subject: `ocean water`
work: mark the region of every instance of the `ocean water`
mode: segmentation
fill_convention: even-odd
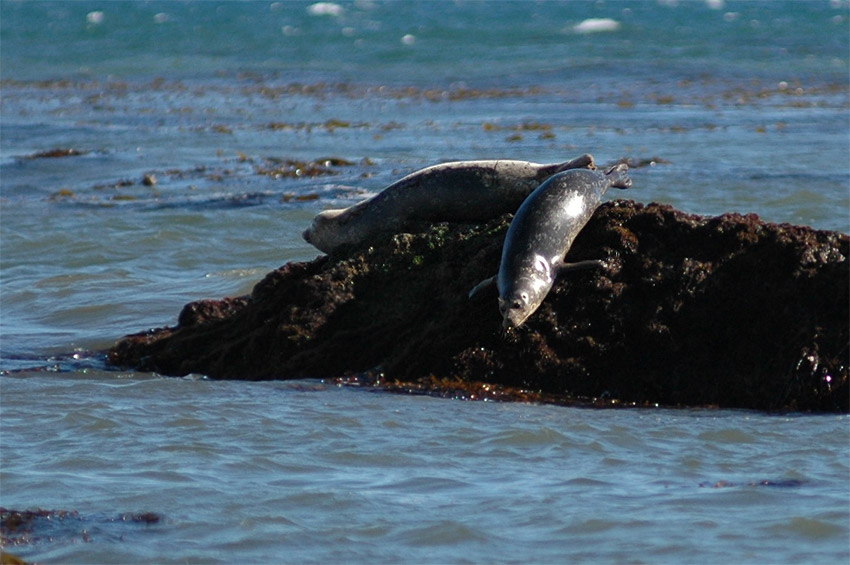
[[[183,303],[246,293],[271,269],[319,254],[299,236],[317,211],[351,204],[414,170],[444,160],[507,158],[553,163],[591,152],[600,163],[632,158],[634,188],[616,196],[670,204],[694,214],[755,213],[766,220],[850,232],[850,5],[846,2],[287,2],[1,2],[0,10],[0,507],[76,511],[71,517],[37,521],[26,537],[4,531],[4,550],[37,562],[670,562],[846,562],[850,556],[850,420],[847,415],[766,414],[716,410],[594,410],[519,404],[490,404],[375,393],[317,381],[248,383],[111,371],[98,353],[125,334],[174,323]],[[126,518],[145,512],[158,517],[153,523]]]

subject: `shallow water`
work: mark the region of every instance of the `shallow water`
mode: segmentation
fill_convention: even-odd
[[[846,2],[518,3],[347,3],[316,8],[311,3],[1,2],[3,56],[0,115],[0,507],[77,510],[79,517],[35,528],[36,542],[5,549],[37,562],[398,561],[461,562],[846,562],[850,554],[850,482],[848,417],[695,410],[587,410],[549,406],[476,403],[371,393],[318,382],[245,383],[108,371],[98,353],[124,334],[173,323],[182,305],[192,300],[244,294],[272,268],[318,255],[299,235],[319,210],[351,204],[413,170],[444,160],[491,158],[562,161],[589,151],[601,164],[628,157],[645,165],[631,170],[635,188],[612,196],[665,203],[696,214],[755,213],[764,219],[850,232],[848,58],[850,9]],[[319,176],[290,174],[286,160],[324,163],[329,156],[346,160]],[[615,31],[581,34],[574,27],[589,18],[611,18],[620,25]],[[161,519],[149,525],[120,517],[150,511]],[[34,158],[41,152],[70,147],[80,155]]]
[[[592,410],[544,406],[451,401],[340,389],[317,382],[251,383],[80,373],[62,376],[30,374],[4,378],[3,468],[4,504],[78,509],[81,518],[66,520],[53,541],[8,549],[49,562],[103,561],[108,562],[286,561],[331,562],[693,562],[716,562],[732,556],[742,561],[839,563],[847,556],[847,416],[775,416],[732,411]],[[162,520],[149,525],[114,520],[124,510],[156,512]],[[8,409],[26,405],[27,413]]]

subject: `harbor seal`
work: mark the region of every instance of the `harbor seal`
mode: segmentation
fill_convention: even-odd
[[[565,163],[543,164],[514,160],[459,161],[434,165],[410,174],[392,184],[376,195],[345,209],[326,210],[318,214],[303,235],[304,239],[328,255],[343,246],[362,244],[386,233],[398,233],[414,222],[478,222],[491,219],[501,214],[515,211],[530,193],[552,175],[566,170],[596,168],[592,156],[586,154]]]
[[[627,175],[628,165],[618,164],[603,172],[587,170],[568,170],[554,175],[534,190],[518,209],[506,234],[498,274],[482,282],[470,291],[470,296],[495,280],[499,294],[498,300],[504,328],[519,327],[539,307],[553,285],[558,274],[571,270],[604,265],[599,261],[592,260],[565,264],[564,258],[576,236],[592,216],[609,187],[626,188],[631,187],[631,180]]]

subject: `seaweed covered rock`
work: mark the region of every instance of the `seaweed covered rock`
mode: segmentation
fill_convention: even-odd
[[[422,233],[396,235],[382,245],[283,266],[258,283],[250,296],[192,303],[184,308],[177,325],[125,337],[108,353],[111,364],[170,375],[205,374],[213,378],[250,379],[328,378],[358,374],[379,375],[381,383],[429,383],[427,390],[482,383],[565,398],[610,399],[629,404],[741,407],[774,410],[848,411],[850,358],[850,239],[846,234],[762,222],[754,215],[727,214],[711,218],[685,214],[667,206],[615,200],[601,206],[573,244],[566,260],[606,259],[610,268],[569,273],[560,278],[538,311],[521,328],[503,331],[494,287],[467,298],[472,286],[497,272],[509,214],[483,225],[439,225],[424,227]]]

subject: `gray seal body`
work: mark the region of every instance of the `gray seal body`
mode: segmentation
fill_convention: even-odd
[[[604,172],[585,170],[569,170],[554,175],[532,192],[517,211],[506,234],[499,271],[496,279],[499,295],[499,305],[505,328],[520,326],[540,305],[552,287],[559,272],[575,269],[601,265],[600,261],[587,261],[571,264],[564,263],[564,258],[575,238],[594,213],[609,187],[626,188],[631,186],[627,165],[621,163]]]
[[[504,213],[514,212],[529,194],[548,178],[561,171],[579,168],[596,169],[591,155],[583,155],[565,163],[541,164],[514,160],[464,161],[439,164],[414,172],[389,186],[377,195],[344,209],[323,211],[315,217],[310,227],[303,234],[304,239],[325,253],[331,253],[342,246],[357,245],[373,240],[381,234],[398,233],[414,222],[461,222],[470,223],[488,220]]]

